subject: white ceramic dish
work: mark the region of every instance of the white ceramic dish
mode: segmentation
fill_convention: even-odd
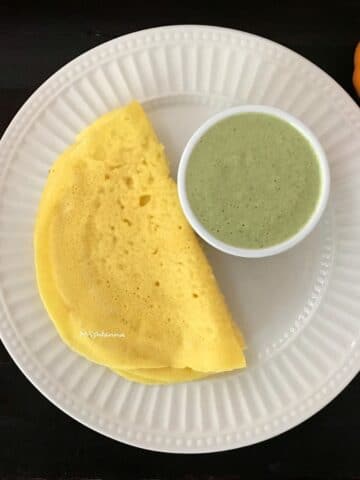
[[[184,150],[180,160],[177,178],[179,196],[182,208],[189,222],[200,237],[212,246],[225,253],[237,256],[249,258],[258,258],[270,256],[281,253],[293,247],[309,235],[318,223],[324,211],[328,201],[330,185],[330,180],[329,169],[327,159],[324,151],[318,140],[308,127],[305,126],[300,120],[280,109],[263,105],[245,105],[226,109],[216,114],[210,118],[193,133]],[[234,115],[244,114],[242,113],[261,113],[271,115],[281,119],[295,127],[308,141],[311,145],[319,161],[321,181],[321,187],[318,201],[313,213],[304,226],[293,236],[281,243],[270,247],[259,249],[250,249],[242,248],[227,244],[218,239],[209,232],[198,219],[194,213],[188,200],[186,189],[186,175],[188,162],[194,148],[203,135],[213,126],[219,122]]]
[[[14,118],[0,142],[0,335],[8,351],[29,380],[50,400],[74,418],[93,429],[120,441],[153,450],[176,452],[210,452],[244,446],[272,437],[308,418],[334,398],[358,372],[360,364],[360,302],[358,286],[360,282],[360,110],[344,91],[320,69],[298,55],[270,41],[244,33],[220,28],[196,26],[175,26],[139,32],[113,40],[81,56],[60,70],[35,92]],[[50,166],[58,154],[73,141],[78,131],[105,112],[135,98],[142,102],[167,150],[172,172],[176,176],[178,161],[190,135],[211,115],[232,105],[265,103],[285,110],[308,125],[323,145],[330,165],[332,184],[328,208],[318,225],[304,241],[281,255],[253,260],[230,256],[206,246],[206,251],[235,318],[243,329],[247,342],[248,369],[182,385],[146,387],[125,381],[108,370],[89,362],[70,351],[58,336],[41,303],[35,283],[32,242],[33,225],[38,202]]]

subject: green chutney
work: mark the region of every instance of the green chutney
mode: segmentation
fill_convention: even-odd
[[[282,242],[296,234],[310,218],[315,209],[320,195],[321,185],[320,164],[310,143],[298,130],[288,123],[270,114],[254,113],[242,113],[224,119],[205,132],[193,149],[188,163],[186,175],[186,188],[188,200],[195,215],[203,226],[217,239],[234,246],[253,249],[265,248]]]

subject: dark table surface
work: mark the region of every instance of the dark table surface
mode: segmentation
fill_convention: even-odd
[[[50,479],[55,478],[78,478],[201,479],[307,478],[312,479],[347,478],[360,479],[360,382],[358,377],[329,405],[308,421],[281,436],[254,446],[223,453],[200,455],[174,455],[149,452],[118,443],[88,429],[63,413],[44,398],[23,376],[0,343],[0,478]],[[130,6],[121,1],[111,6],[105,1],[96,6],[84,6],[83,2],[61,3],[61,6],[36,7],[34,2],[29,2],[27,7],[18,7],[15,2],[0,2],[0,135],[24,101],[46,78],[67,62],[86,50],[114,37],[148,27],[171,24],[206,24],[226,26],[258,34],[270,38],[295,50],[323,68],[356,100],[351,83],[353,49],[360,38],[360,0],[336,2],[336,6],[317,1],[236,1],[233,6],[218,1],[214,10],[209,3],[193,2],[189,6],[182,2],[138,2],[134,1]]]

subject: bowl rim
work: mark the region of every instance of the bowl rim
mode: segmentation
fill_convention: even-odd
[[[217,113],[208,119],[192,134],[185,147],[181,156],[177,176],[178,195],[182,209],[188,221],[197,234],[206,242],[215,248],[225,253],[236,256],[248,258],[260,258],[278,254],[292,248],[308,236],[318,223],[327,205],[330,189],[330,175],[327,157],[318,139],[304,123],[292,115],[278,108],[264,105],[250,104],[252,105],[242,105],[228,108]],[[297,233],[280,243],[265,248],[253,249],[238,247],[222,241],[210,233],[197,218],[192,209],[188,200],[186,189],[186,175],[188,163],[193,149],[203,135],[214,125],[227,118],[246,113],[262,113],[274,116],[287,122],[299,131],[310,143],[319,161],[321,183],[321,187],[317,205],[309,219]]]

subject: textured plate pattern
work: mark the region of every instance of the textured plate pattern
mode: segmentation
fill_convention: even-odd
[[[243,33],[218,28],[189,26],[152,29],[113,40],[81,56],[59,71],[32,96],[16,116],[4,136],[0,146],[0,333],[7,348],[23,372],[48,398],[73,417],[92,428],[116,439],[150,449],[178,452],[194,452],[222,450],[250,444],[278,434],[312,415],[339,393],[359,369],[360,263],[360,116],[357,107],[335,82],[315,66],[294,53],[269,41]],[[32,232],[37,203],[50,166],[58,154],[73,141],[76,133],[101,114],[133,99],[143,102],[166,148],[175,174],[180,152],[194,129],[212,113],[227,106],[245,103],[261,103],[281,108],[300,118],[320,139],[328,155],[331,167],[332,187],[330,206],[321,224],[311,236],[291,251],[277,257],[255,261],[228,257],[207,247],[207,252],[233,312],[245,332],[248,343],[249,369],[192,383],[165,387],[147,387],[127,382],[104,368],[91,363],[71,352],[60,340],[39,299],[34,279]]]

